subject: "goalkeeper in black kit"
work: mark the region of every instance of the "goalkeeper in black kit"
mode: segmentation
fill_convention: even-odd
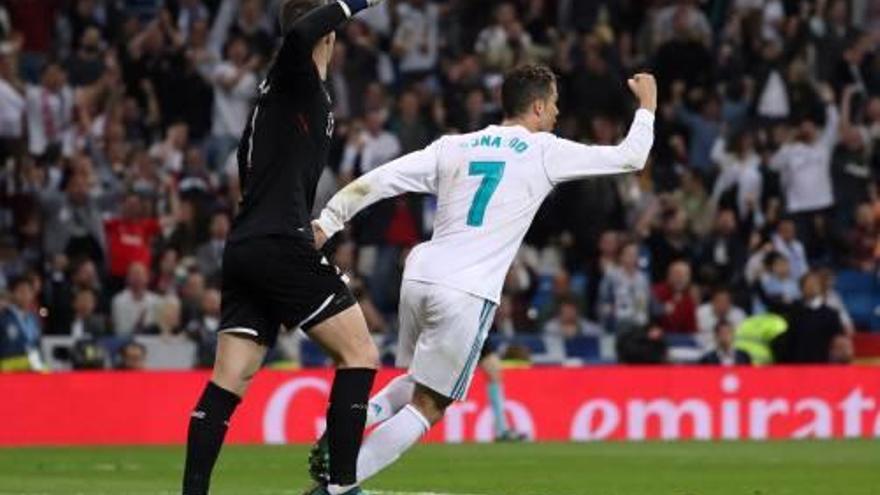
[[[366,417],[368,399],[379,358],[360,309],[344,281],[316,249],[310,218],[318,180],[325,166],[334,123],[331,100],[324,83],[335,40],[335,29],[353,15],[382,0],[340,0],[329,4],[319,0],[282,0],[279,17],[285,40],[259,89],[259,95],[237,149],[242,195],[240,206],[224,251],[222,272],[222,313],[214,371],[190,417],[182,494],[207,495],[211,474],[231,418],[268,351],[275,344],[280,329],[302,329],[333,358],[337,366],[327,412],[327,435],[329,442],[329,482],[309,489],[311,494],[354,495],[362,493],[359,487],[343,489],[356,483],[356,465]]]

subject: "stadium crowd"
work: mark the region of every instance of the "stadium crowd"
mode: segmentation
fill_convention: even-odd
[[[505,71],[523,62],[546,62],[558,74],[560,97],[559,135],[599,145],[616,143],[626,131],[635,106],[624,82],[636,70],[651,70],[661,86],[655,146],[645,173],[563,184],[543,206],[507,279],[493,334],[508,357],[560,363],[578,352],[577,341],[611,342],[585,361],[737,363],[846,363],[852,360],[851,334],[874,328],[872,286],[880,250],[880,200],[875,187],[880,165],[880,2],[873,0],[558,0],[390,0],[347,24],[339,35],[328,80],[336,121],[330,164],[319,187],[317,208],[340,186],[397,156],[422,148],[444,133],[475,131],[499,120],[500,84]],[[193,345],[192,366],[210,365],[219,317],[222,252],[239,193],[236,146],[278,37],[275,0],[0,0],[0,288],[0,369],[46,369],[48,360],[39,342],[48,336],[70,336],[69,360],[78,367],[142,368],[147,352],[136,336],[152,335]],[[431,235],[433,198],[412,195],[385,201],[358,217],[344,237],[328,247],[334,263],[347,273],[377,339],[392,341],[402,264],[410,247]],[[837,290],[868,284],[867,309],[852,306],[861,299]],[[274,359],[291,359],[283,344]]]

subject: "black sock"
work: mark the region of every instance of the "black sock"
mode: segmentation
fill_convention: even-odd
[[[206,386],[191,416],[189,424],[185,469],[183,483],[183,495],[206,495],[208,491],[212,469],[218,456],[229,424],[229,420],[241,399],[235,394],[209,382]]]
[[[376,371],[372,369],[360,368],[349,368],[336,370],[330,397],[330,403],[327,414],[327,432],[330,458],[329,471],[331,484],[340,485],[356,484],[356,466],[366,420],[368,401]]]

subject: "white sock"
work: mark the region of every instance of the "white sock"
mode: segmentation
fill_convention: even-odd
[[[406,405],[411,401],[415,386],[415,382],[408,373],[400,376],[392,380],[369,401],[368,413],[365,426],[369,427],[387,420],[396,414]]]
[[[395,415],[380,426],[369,436],[361,448],[358,458],[357,467],[357,478],[359,484],[371,477],[397,460],[401,454],[413,446],[431,427],[430,422],[413,406],[408,404]]]

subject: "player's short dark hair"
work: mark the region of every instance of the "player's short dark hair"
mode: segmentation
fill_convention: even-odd
[[[279,22],[282,34],[287,34],[295,21],[310,11],[325,4],[326,0],[282,0],[279,9]]]
[[[520,66],[506,73],[502,87],[502,107],[506,117],[514,117],[526,112],[531,104],[538,100],[545,100],[551,96],[556,80],[556,76],[548,66],[533,64]]]

